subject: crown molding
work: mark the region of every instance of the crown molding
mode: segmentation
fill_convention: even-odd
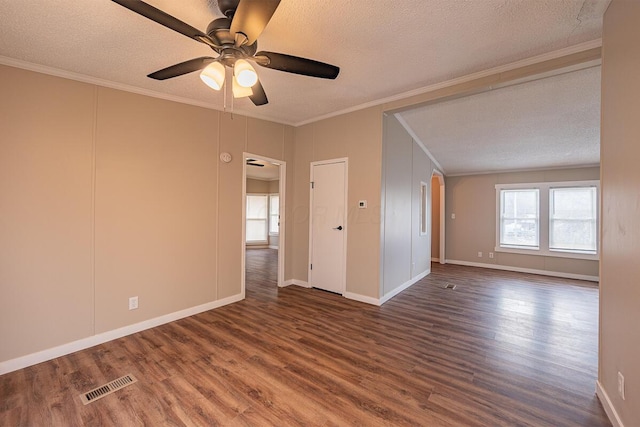
[[[146,96],[208,109],[220,112],[228,112],[219,106],[209,103],[141,88],[108,80],[43,65],[4,56],[0,56],[0,65],[4,65],[17,68],[80,82]],[[257,119],[270,121],[290,126],[294,126],[291,122],[277,121],[271,118],[255,114],[239,109],[232,113]]]
[[[337,116],[373,107],[438,90],[494,75],[533,65],[547,61],[582,52],[592,49],[602,47],[602,39],[600,38],[588,42],[582,43],[525,59],[511,63],[463,76],[442,82],[405,92],[392,96],[372,101],[345,109],[337,111],[305,121],[294,123],[293,126],[297,127],[323,120]]]

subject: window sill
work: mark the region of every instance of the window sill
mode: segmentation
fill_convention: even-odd
[[[564,251],[554,250],[543,250],[536,248],[527,249],[515,247],[495,247],[494,252],[511,253],[526,255],[561,258],[580,259],[598,261],[600,256],[596,253],[584,253]]]

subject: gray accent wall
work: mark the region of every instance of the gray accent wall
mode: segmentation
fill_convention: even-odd
[[[427,183],[429,191],[427,195],[427,215],[430,211],[431,201],[430,191],[433,168],[432,162],[393,115],[385,115],[384,121],[382,191],[381,200],[382,211],[381,234],[381,297],[388,295],[417,277],[430,271],[431,249],[431,230],[429,217],[426,235],[420,235],[420,216],[421,182]]]

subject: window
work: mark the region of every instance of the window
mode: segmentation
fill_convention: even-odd
[[[595,252],[597,248],[597,193],[595,187],[572,187],[567,188],[550,188],[550,228],[549,246],[550,250],[580,251]]]
[[[597,251],[598,243],[598,181],[521,184],[496,184],[496,251],[549,256],[591,259],[598,259]]]
[[[428,198],[427,200],[428,194],[428,190],[427,183],[421,182],[420,186],[421,190],[420,207],[420,235],[424,235],[427,234],[428,219],[427,216],[428,209],[427,208]]]
[[[539,189],[519,189],[517,190],[500,190],[500,246],[507,246],[537,248],[539,247]]]
[[[267,243],[267,213],[268,199],[267,195],[252,194],[247,196],[246,201],[246,243]]]
[[[269,197],[269,235],[279,235],[279,194],[271,194]]]

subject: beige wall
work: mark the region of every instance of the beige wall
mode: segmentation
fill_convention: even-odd
[[[446,256],[447,260],[487,264],[588,276],[598,276],[598,261],[528,255],[500,252],[495,252],[496,240],[496,184],[592,180],[599,180],[599,167],[544,171],[522,172],[446,177],[445,197],[446,245]],[[489,252],[494,252],[494,259],[488,257]],[[482,259],[477,256],[478,251],[483,253]],[[456,219],[450,218],[455,213]]]
[[[266,194],[270,193],[270,182],[262,180],[247,178],[246,183],[246,194],[253,193],[262,194]]]
[[[92,196],[94,115],[96,99],[96,87],[0,66],[0,190],[0,362],[22,355],[85,337],[93,333],[94,312],[92,279],[93,235]]]
[[[246,185],[246,193],[272,194],[279,194],[279,180],[272,180],[268,181],[262,180],[257,179],[247,178]]]
[[[96,105],[95,204],[95,333],[103,332],[215,300],[217,205],[217,122],[210,119],[217,113],[200,108],[178,104],[110,89],[98,88]],[[126,303],[131,296],[139,296],[139,309],[130,311]]]
[[[373,298],[379,298],[379,271],[380,199],[382,124],[382,111],[378,108],[370,108],[302,126],[295,129],[295,160],[294,199],[288,219],[293,221],[294,240],[291,246],[296,248],[293,257],[293,278],[303,281],[308,280],[309,246],[309,202],[310,162],[345,157],[349,158],[348,175],[347,270],[346,291],[352,293]],[[357,209],[358,200],[368,200],[368,209]]]
[[[431,257],[439,259],[440,257],[440,220],[441,222],[440,213],[440,182],[437,177],[433,177],[431,181],[431,209],[432,215],[431,238]]]
[[[431,200],[430,191],[433,166],[430,160],[393,115],[389,114],[384,119],[382,198],[383,220],[381,228],[381,265],[382,271],[381,296],[387,295],[419,275],[430,271],[431,255],[431,230],[427,226],[427,234],[421,235],[420,226],[421,182],[428,184],[427,205],[426,213],[428,217],[427,224],[430,224]]]
[[[114,329],[229,297],[241,295],[242,151],[246,151],[293,163],[293,129],[287,126],[225,113],[118,91],[8,67],[0,66],[0,211],[0,363]],[[226,165],[217,159],[221,151],[230,152],[235,160]],[[128,311],[128,297],[139,296],[139,310]],[[287,178],[292,181],[294,167],[287,170]],[[285,271],[293,269],[285,262]]]
[[[607,394],[624,426],[640,426],[640,334],[638,330],[638,318],[640,311],[640,262],[640,169],[638,165],[640,158],[640,51],[637,44],[640,39],[640,2],[628,0],[613,0],[604,17],[603,47],[601,153],[602,217],[602,245],[600,299],[600,336],[599,383]],[[617,391],[617,372],[622,372],[625,378],[626,400],[622,400]]]

